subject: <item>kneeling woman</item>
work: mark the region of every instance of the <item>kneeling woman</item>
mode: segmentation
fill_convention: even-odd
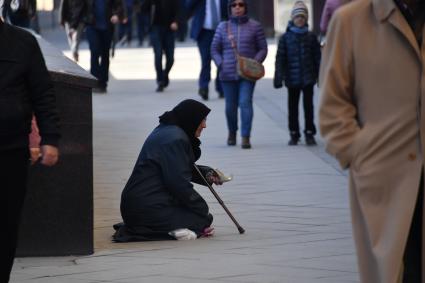
[[[159,124],[148,137],[145,142],[132,173],[122,193],[121,200],[121,214],[124,222],[113,226],[117,230],[112,239],[118,242],[174,239],[169,233],[177,229],[186,228],[194,232],[198,238],[211,230],[210,226],[213,220],[206,202],[194,189],[191,182],[202,183],[194,168],[195,161],[199,159],[201,154],[199,138],[203,129],[206,128],[206,118],[211,110],[200,102],[188,99],[183,101],[171,110],[159,117]],[[218,176],[210,174],[214,171],[208,167],[203,167],[202,173],[206,176],[213,176],[208,178],[209,183],[220,183]]]

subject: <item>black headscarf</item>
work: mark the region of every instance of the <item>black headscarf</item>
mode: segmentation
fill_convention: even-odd
[[[171,125],[175,125],[181,128],[186,134],[190,140],[195,158],[195,161],[199,159],[201,155],[200,145],[201,143],[199,139],[195,137],[195,134],[197,129],[201,123],[207,116],[211,110],[207,106],[202,103],[192,99],[188,99],[181,102],[170,111],[165,112],[164,114],[159,117],[159,122],[162,124]]]

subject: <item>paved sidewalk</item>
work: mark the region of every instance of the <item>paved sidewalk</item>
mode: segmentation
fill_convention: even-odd
[[[226,146],[227,131],[224,114],[224,102],[212,92],[212,99],[206,103],[212,110],[202,137],[202,157],[198,163],[220,168],[224,173],[233,173],[234,180],[216,189],[247,233],[241,236],[207,188],[197,186],[198,191],[207,199],[214,217],[215,237],[191,241],[172,241],[119,244],[111,243],[112,225],[120,220],[119,207],[120,194],[127,180],[145,138],[158,123],[158,116],[185,98],[197,98],[196,79],[200,65],[198,52],[194,44],[186,43],[176,49],[176,63],[170,76],[171,83],[164,93],[155,93],[152,49],[146,48],[117,49],[116,57],[111,63],[111,80],[107,95],[93,95],[94,129],[95,254],[81,257],[39,258],[18,258],[14,267],[11,282],[70,283],[109,282],[122,283],[151,282],[297,282],[306,283],[315,282],[332,283],[359,282],[357,272],[348,205],[347,177],[323,151],[323,143],[319,140],[319,146],[311,148],[304,145],[287,147],[288,134],[286,127],[286,95],[283,90],[273,90],[271,81],[276,47],[272,41],[266,63],[267,77],[257,84],[254,100],[255,113],[252,137],[252,150]],[[62,49],[66,48],[64,38],[56,32],[44,36]],[[89,56],[84,43],[80,58],[83,67],[88,68]]]

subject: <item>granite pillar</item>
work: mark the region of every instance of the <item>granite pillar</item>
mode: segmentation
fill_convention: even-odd
[[[39,165],[30,166],[28,192],[23,211],[17,252],[17,256],[51,256],[84,255],[93,253],[93,158],[92,135],[92,87],[96,86],[96,79],[89,74],[75,63],[63,56],[61,52],[42,39],[38,38],[45,60],[56,90],[57,104],[60,115],[62,137],[59,145],[60,159],[56,166],[49,168]]]

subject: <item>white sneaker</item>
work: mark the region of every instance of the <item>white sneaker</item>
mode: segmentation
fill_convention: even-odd
[[[186,228],[181,228],[183,229],[177,229],[170,232],[168,234],[173,237],[177,240],[196,240],[197,238],[197,237],[196,233]]]

